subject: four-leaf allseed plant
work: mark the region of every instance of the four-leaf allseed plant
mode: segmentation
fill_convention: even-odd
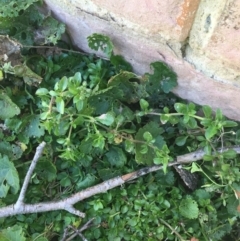
[[[120,186],[98,194],[76,203],[73,207],[85,213],[84,218],[63,210],[45,212],[21,213],[13,216],[0,218],[0,240],[24,241],[29,240],[40,241],[63,240],[135,241],[140,240],[186,240],[197,241],[240,240],[240,163],[239,154],[240,134],[239,123],[226,119],[220,110],[213,112],[209,106],[200,107],[176,97],[170,91],[177,86],[177,75],[163,62],[155,62],[151,64],[152,72],[139,76],[133,73],[131,66],[123,57],[113,54],[114,46],[109,38],[100,34],[94,34],[88,37],[89,47],[96,51],[100,50],[106,55],[105,59],[71,50],[71,46],[60,39],[65,30],[65,26],[49,16],[45,16],[38,11],[39,2],[27,0],[23,5],[15,1],[1,1],[0,20],[0,136],[0,214],[4,207],[16,203],[31,162],[40,143],[45,141],[46,145],[31,176],[24,200],[30,204],[58,201],[101,183],[111,182],[113,178],[137,171],[160,167],[161,170],[137,173],[137,178]],[[194,159],[201,152],[201,158]]]

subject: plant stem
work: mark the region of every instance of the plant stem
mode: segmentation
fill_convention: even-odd
[[[161,222],[166,226],[174,233],[176,234],[178,238],[182,241],[184,241],[184,240],[178,232],[171,226],[165,221],[163,219],[159,218],[160,222]]]

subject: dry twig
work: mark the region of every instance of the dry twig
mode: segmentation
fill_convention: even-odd
[[[18,199],[16,203],[11,205],[0,208],[0,217],[6,217],[15,215],[20,214],[35,213],[51,211],[58,210],[65,210],[73,214],[83,218],[85,217],[85,214],[74,208],[74,204],[97,194],[105,192],[123,184],[130,181],[152,172],[163,169],[163,165],[156,165],[148,167],[145,167],[137,171],[113,178],[91,187],[74,194],[67,198],[57,201],[46,202],[42,202],[34,204],[28,204],[24,203],[24,199],[28,184],[33,171],[42,153],[45,143],[43,142],[38,147],[35,155],[31,165],[26,176]],[[205,154],[203,150],[199,150],[194,152],[179,156],[174,161],[169,163],[168,166],[173,166],[183,164],[191,163],[203,159]],[[239,155],[240,151],[240,146],[232,146],[234,147],[224,148],[218,149],[217,152],[224,152],[230,149],[235,150]]]

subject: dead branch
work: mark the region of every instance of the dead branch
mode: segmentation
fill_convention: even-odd
[[[17,202],[14,204],[4,207],[0,208],[0,217],[6,217],[15,215],[19,214],[36,213],[58,210],[65,210],[80,217],[85,217],[85,214],[74,208],[74,204],[97,194],[106,192],[129,181],[133,180],[149,173],[159,170],[164,166],[158,165],[147,167],[142,168],[137,171],[113,178],[96,185],[88,188],[77,193],[67,198],[58,201],[44,202],[33,204],[28,204],[24,203],[24,198],[29,181],[29,175],[31,178],[32,169],[36,163],[31,165],[27,174]],[[199,150],[194,152],[179,156],[174,161],[169,163],[168,166],[173,166],[177,165],[190,163],[202,160],[205,154],[203,150]],[[217,149],[217,153],[212,153],[214,154],[221,153],[231,149],[235,151],[239,154],[240,152],[240,146],[233,146],[233,147]],[[43,142],[37,149],[33,162],[37,162],[40,156],[45,145]]]

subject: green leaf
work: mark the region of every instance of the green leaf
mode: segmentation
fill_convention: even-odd
[[[134,151],[135,147],[134,143],[132,143],[134,142],[130,140],[126,140],[124,143],[125,149],[128,153],[132,153]]]
[[[68,85],[68,79],[65,75],[59,82],[58,81],[56,85],[59,87],[57,89],[63,92],[64,91],[65,91]]]
[[[167,114],[161,114],[160,119],[160,120],[162,124],[166,124],[169,120],[169,115]]]
[[[208,106],[206,105],[202,107],[203,112],[206,118],[211,118],[212,116],[212,109]]]
[[[148,142],[149,142],[153,140],[153,138],[151,134],[151,133],[146,131],[145,133],[144,131],[143,138]]]
[[[149,104],[146,100],[142,99],[140,99],[140,106],[142,110],[147,110],[149,106]]]
[[[235,158],[237,154],[235,150],[231,149],[229,150],[228,150],[222,153],[223,157],[227,159],[234,159]]]
[[[10,143],[6,141],[2,140],[4,141],[0,141],[0,153],[3,155],[7,155],[9,157],[13,156],[12,155],[12,147]]]
[[[112,87],[111,91],[111,95],[112,95],[116,98],[124,102],[131,103],[135,103],[139,101],[140,99],[145,97],[147,93],[146,93],[144,89],[142,89],[140,84],[138,84],[138,76],[131,72],[123,71],[118,74],[112,77],[108,82],[108,87]]]
[[[101,201],[102,200],[97,199],[99,200],[94,200],[93,202],[94,210],[96,211],[100,209],[103,209],[103,205]]]
[[[151,67],[154,69],[154,73],[152,75],[148,74],[147,74],[149,77],[149,81],[151,84],[152,85],[147,85],[147,90],[148,90],[150,95],[157,90],[160,89],[165,93],[169,93],[173,88],[177,86],[177,76],[169,66],[162,62],[153,62],[155,63],[151,63]],[[155,90],[153,89],[156,88]]]
[[[191,173],[198,172],[202,172],[202,169],[198,167],[198,165],[194,162],[193,161],[191,169]]]
[[[28,137],[33,137],[35,138],[43,136],[45,132],[43,127],[40,124],[40,115],[38,115],[34,114],[36,115],[31,115],[27,117],[25,117],[27,121],[27,125],[24,131],[24,135],[26,135]]]
[[[92,135],[91,137],[92,141],[92,145],[95,147],[97,147],[101,149],[102,151],[105,145],[105,138],[99,133],[96,134]]]
[[[84,105],[84,101],[82,100],[78,100],[75,104],[77,109],[79,112],[83,109]]]
[[[95,177],[93,175],[89,174],[87,174],[85,178],[76,183],[77,190],[79,191],[86,188],[91,187],[95,182]]]
[[[64,112],[65,106],[64,101],[61,97],[57,97],[56,100],[56,105],[57,109],[60,114],[64,114]]]
[[[110,62],[114,65],[117,71],[121,71],[123,70],[128,71],[132,71],[132,67],[131,64],[130,64],[125,60],[123,56],[117,55],[112,54],[110,58]]]
[[[111,56],[113,49],[113,44],[109,37],[101,34],[100,34],[95,33],[88,37],[87,38],[88,42],[88,46],[92,49],[98,51],[100,49],[102,51],[109,57]]]
[[[0,240],[3,241],[25,241],[26,239],[21,226],[15,225],[11,227],[6,228],[8,229],[3,229],[0,233]]]
[[[240,208],[239,200],[233,195],[234,196],[230,196],[227,201],[227,210],[230,215],[240,217],[239,207]]]
[[[188,110],[187,105],[180,103],[175,103],[174,106],[175,110],[179,113],[186,114],[188,114]]]
[[[48,241],[48,239],[44,237],[37,237],[39,238],[35,238],[34,241]]]
[[[49,182],[53,181],[57,177],[56,173],[57,174],[56,166],[50,161],[46,160],[40,160],[42,161],[38,161],[36,169],[37,174],[38,174],[41,179],[46,180]]]
[[[222,122],[223,127],[233,127],[238,126],[238,123],[234,121],[227,120]]]
[[[189,136],[179,136],[181,137],[177,137],[175,141],[176,145],[181,146],[185,145],[186,141],[188,137]]]
[[[204,155],[203,160],[206,161],[213,161],[211,160],[215,159],[215,157],[211,155]]]
[[[236,131],[235,140],[236,144],[240,144],[240,129]]]
[[[2,91],[0,91],[0,108],[1,110],[0,115],[0,119],[4,120],[10,118],[11,118],[16,115],[20,114],[20,110],[18,106],[14,103],[12,101],[8,96],[7,94]]]
[[[17,76],[22,77],[25,83],[31,86],[38,86],[41,82],[42,81],[42,77],[33,72],[26,64],[23,64],[19,65],[15,65],[14,68],[14,74]]]
[[[8,157],[4,155],[3,158],[0,154],[0,198],[2,198],[6,197],[8,192],[9,188],[11,188],[12,193],[15,194],[18,192],[19,188],[19,178],[18,173],[12,162],[9,161]]]
[[[165,143],[165,142],[162,136],[161,137],[162,130],[156,122],[150,122],[147,124],[139,129],[136,135],[135,139],[141,143],[136,142],[135,144],[136,156],[136,162],[139,163],[150,165],[153,164],[153,161],[156,156],[156,153],[155,148],[161,150]],[[145,142],[144,135],[145,132],[149,132],[152,136],[155,141],[152,145],[155,147],[153,148],[152,147],[148,147],[148,149],[146,153],[142,153],[142,145],[144,144],[140,142]]]
[[[123,167],[126,163],[127,159],[126,156],[121,148],[115,147],[114,146],[110,148],[110,150],[104,155],[106,156],[109,163],[113,166],[115,166],[119,168],[119,167]]]
[[[143,144],[142,146],[141,144],[141,148],[140,153],[142,154],[146,154],[148,151],[149,150],[147,145]],[[156,164],[155,161],[154,163]],[[155,160],[155,159],[154,158],[154,160]]]
[[[42,96],[47,95],[49,91],[47,90],[49,89],[44,88],[40,88],[36,91],[36,95]]]
[[[207,140],[210,140],[213,136],[217,134],[218,131],[216,126],[212,125],[210,126],[206,129],[205,136]]]
[[[103,114],[100,116],[95,118],[97,121],[103,124],[108,126],[112,125],[114,121],[114,117],[113,114],[108,112],[109,113]]]
[[[216,120],[220,121],[224,119],[223,118],[222,111],[219,109],[217,109],[216,112]]]
[[[185,199],[181,200],[179,208],[179,210],[182,216],[183,216],[189,219],[194,219],[198,218],[199,212],[198,206],[197,202],[190,198]]]

